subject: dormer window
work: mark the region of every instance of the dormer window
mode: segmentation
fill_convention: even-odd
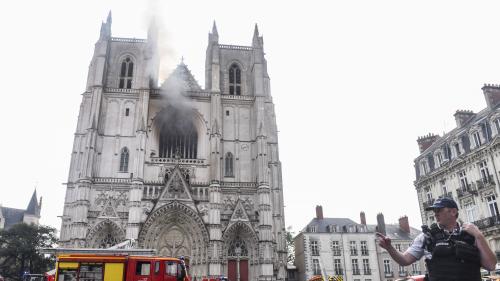
[[[130,57],[127,56],[122,62],[121,64],[119,82],[119,88],[124,89],[122,88],[130,89],[132,88],[133,68],[134,64]]]
[[[473,140],[474,146],[475,148],[476,146],[476,148],[481,146],[481,138],[479,132],[480,131],[476,131],[472,133]]]
[[[496,131],[497,136],[500,132],[500,118],[496,118],[494,121],[494,126],[496,130]]]
[[[443,155],[441,151],[439,149],[437,152],[436,151],[434,155],[435,161],[435,163],[438,165],[435,167],[441,167],[444,161]]]
[[[451,146],[452,150],[452,156],[453,158],[457,158],[461,154],[461,150],[460,143],[456,140],[452,142],[450,146]]]
[[[310,226],[309,228],[309,232],[316,232],[316,226]]]
[[[241,71],[237,64],[232,64],[229,70],[229,94],[232,95],[241,95]]]
[[[421,174],[421,175],[425,175],[429,172],[427,162],[424,160],[420,162]]]

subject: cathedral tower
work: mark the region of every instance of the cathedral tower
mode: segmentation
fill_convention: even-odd
[[[215,22],[209,35],[206,53],[205,89],[201,88],[183,61],[158,88],[159,57],[157,53],[157,34],[155,26],[150,26],[147,39],[118,38],[111,36],[111,13],[102,27],[89,68],[87,87],[83,95],[74,141],[61,228],[61,245],[67,247],[109,247],[125,241],[138,248],[155,248],[161,255],[186,257],[190,265],[190,274],[195,278],[224,275],[236,281],[285,279],[286,257],[283,196],[276,124],[262,39],[256,25],[251,46],[219,45],[219,37]]]

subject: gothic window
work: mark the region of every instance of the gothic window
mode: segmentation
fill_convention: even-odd
[[[104,238],[100,241],[99,248],[108,248],[114,245],[118,244],[118,241],[111,233],[107,233]]]
[[[241,71],[239,67],[235,64],[232,64],[229,70],[229,94],[232,95],[241,95]]]
[[[228,251],[228,255],[231,256],[235,257],[238,256],[248,256],[248,251],[247,247],[245,243],[240,237],[236,237],[236,239],[235,239],[230,243]]]
[[[231,152],[227,152],[229,153],[226,153],[225,162],[225,176],[228,177],[232,177],[233,175],[233,156]]]
[[[129,153],[128,149],[125,146],[121,151],[120,158],[120,166],[119,171],[122,172],[128,172]]]
[[[177,157],[185,159],[197,159],[197,148],[198,138],[196,129],[190,121],[173,122],[165,122],[161,129],[160,138],[159,157],[164,158],[173,158]]]
[[[121,64],[119,82],[119,88],[124,88],[128,89],[132,88],[133,68],[134,64],[130,57],[127,56],[122,62]]]

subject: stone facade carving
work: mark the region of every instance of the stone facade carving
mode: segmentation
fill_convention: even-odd
[[[247,280],[284,280],[283,265],[286,260],[285,243],[275,237],[285,229],[283,203],[272,198],[283,198],[277,146],[277,133],[262,38],[255,29],[252,46],[223,45],[218,43],[218,35],[215,26],[209,36],[205,89],[199,86],[186,65],[181,62],[165,83],[159,83],[157,47],[153,28],[148,39],[122,38],[111,38],[111,18],[103,26],[90,66],[88,80],[79,115],[62,219],[60,245],[66,247],[107,247],[129,239],[137,247],[156,249],[160,255],[185,256],[190,264],[190,274],[195,278],[233,274],[229,270],[229,264],[236,262],[235,256],[238,251],[248,274]],[[130,79],[122,75],[122,59],[128,55],[133,63],[131,83],[121,83],[120,79]],[[226,175],[224,165],[230,164],[232,173]],[[224,155],[234,155],[227,162]]]

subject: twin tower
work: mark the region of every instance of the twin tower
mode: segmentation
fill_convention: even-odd
[[[67,185],[61,231],[61,247],[91,247],[106,248],[126,242],[136,248],[155,248],[161,256],[185,256],[190,268],[190,273],[195,281],[207,276],[228,276],[231,281],[268,280],[285,280],[286,248],[282,181],[274,107],[270,92],[270,82],[263,50],[263,40],[255,26],[252,46],[221,45],[215,24],[209,34],[205,70],[205,89],[201,88],[184,63],[180,64],[165,81],[158,81],[160,60],[157,33],[154,26],[149,28],[147,39],[118,38],[111,36],[111,13],[102,27],[89,68],[87,85],[82,97],[75,136]]]

